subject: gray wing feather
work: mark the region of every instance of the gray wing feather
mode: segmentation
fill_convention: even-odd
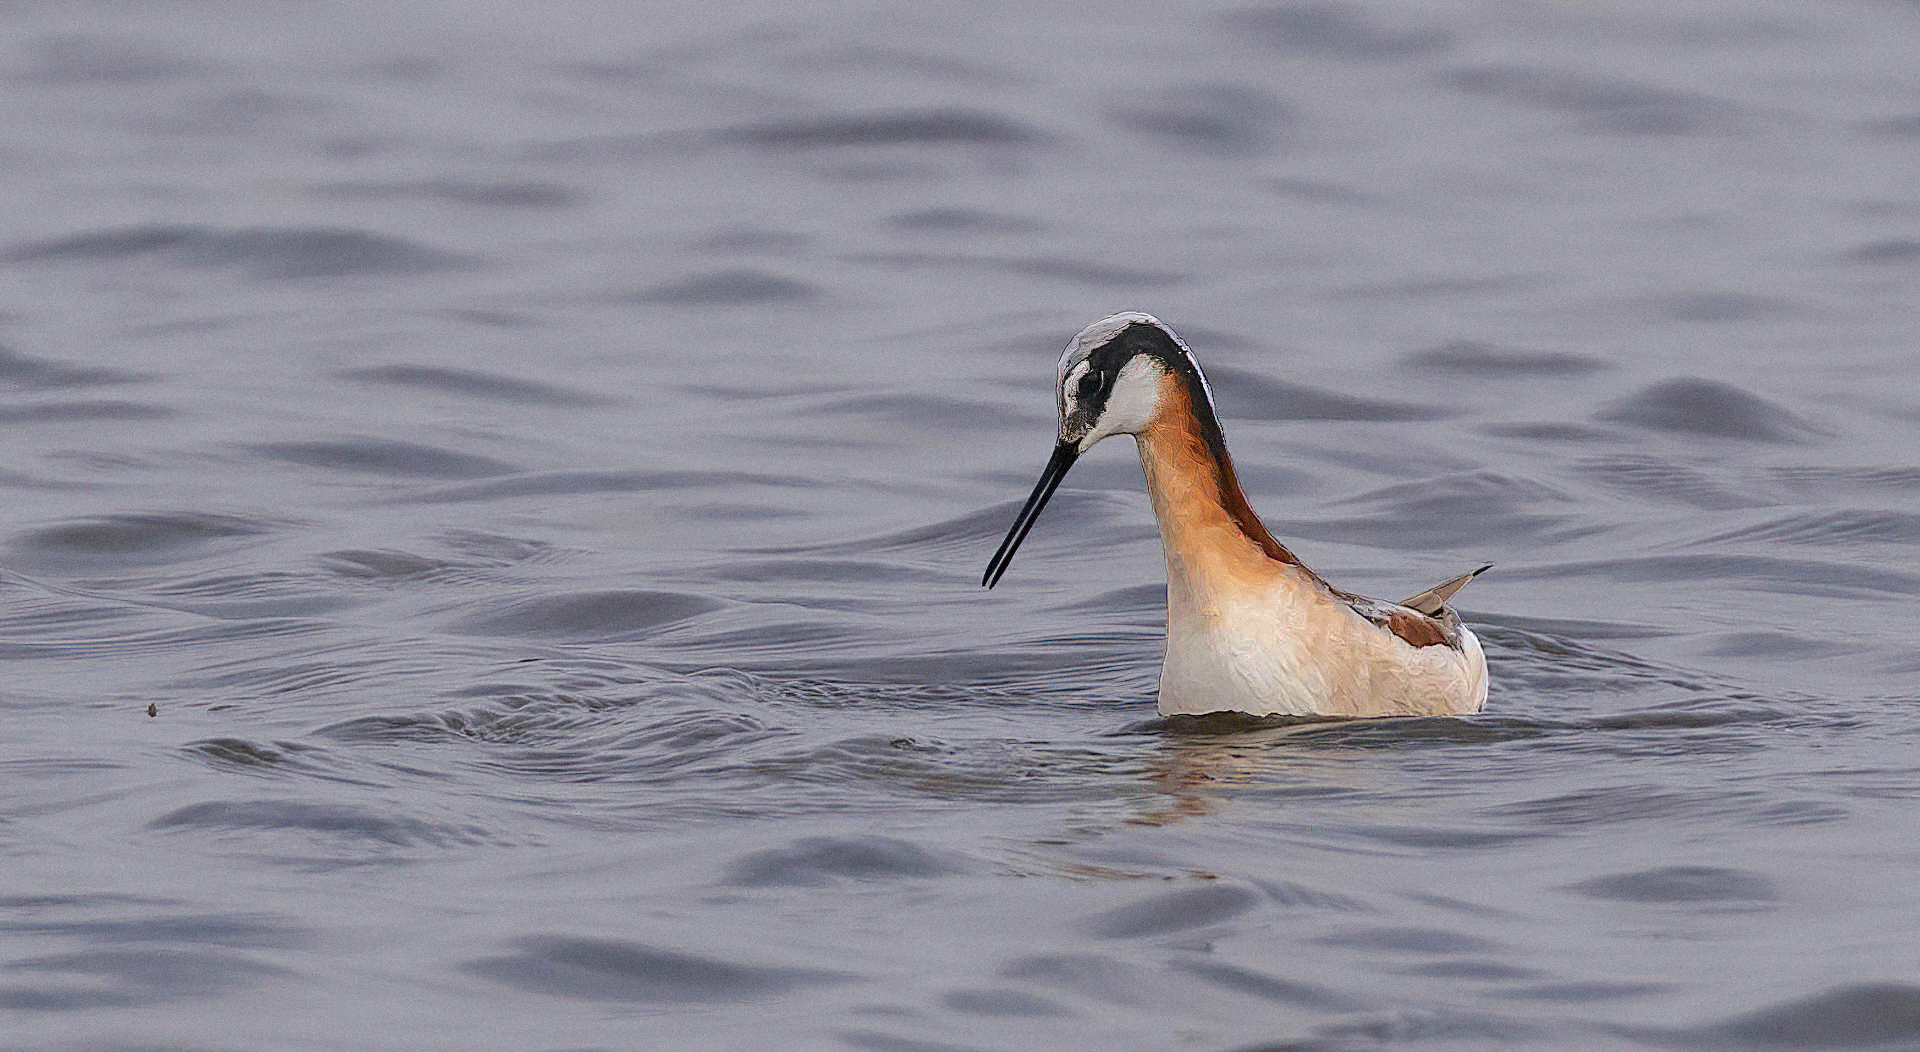
[[[1431,616],[1439,614],[1453,596],[1470,581],[1492,567],[1491,563],[1468,573],[1457,576],[1405,600],[1400,605]]]

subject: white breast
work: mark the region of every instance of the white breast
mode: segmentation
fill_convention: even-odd
[[[1370,717],[1477,713],[1487,699],[1486,664],[1478,639],[1462,628],[1460,649],[1439,645],[1416,648],[1366,621],[1339,600],[1281,578],[1270,589],[1200,600],[1178,584],[1170,586],[1167,650],[1158,698],[1162,715],[1231,711],[1259,715]]]

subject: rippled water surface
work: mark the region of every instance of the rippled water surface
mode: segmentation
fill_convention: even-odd
[[[1024,5],[24,2],[0,5],[0,490],[0,1047],[39,1050],[1024,1050],[1920,1048],[1920,752],[1920,383],[1920,7],[1901,0]],[[1115,309],[1152,310],[1182,331],[1210,371],[1254,503],[1312,564],[1342,585],[1394,598],[1492,561],[1462,600],[1494,667],[1483,716],[1348,724],[1164,723],[1153,712],[1165,593],[1156,537],[1132,451],[1117,440],[1078,467],[999,590],[977,579],[1050,448],[1052,360],[1074,330]]]

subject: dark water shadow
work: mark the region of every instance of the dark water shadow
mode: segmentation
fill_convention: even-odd
[[[1278,96],[1259,88],[1233,83],[1179,84],[1110,106],[1108,118],[1129,131],[1170,149],[1226,157],[1259,157],[1278,149],[1285,134],[1300,121],[1296,109]]]
[[[1777,502],[1767,495],[1731,486],[1683,463],[1652,455],[1615,453],[1578,461],[1572,465],[1572,474],[1611,490],[1648,503],[1712,510],[1725,510],[1766,505]]]
[[[1263,374],[1228,366],[1214,366],[1207,369],[1220,413],[1228,419],[1285,421],[1296,420],[1412,421],[1441,419],[1458,415],[1457,411],[1445,407],[1367,398],[1271,379]]]
[[[1841,255],[1840,261],[1849,264],[1882,265],[1906,265],[1920,262],[1920,239],[1906,238],[1893,238],[1867,242]]]
[[[266,914],[177,914],[173,915],[104,919],[85,919],[0,922],[0,931],[21,935],[58,936],[94,943],[116,944],[139,943],[176,943],[244,948],[300,949],[312,945],[318,935],[314,929]]]
[[[137,259],[151,259],[191,268],[233,267],[257,281],[289,281],[365,275],[424,274],[473,266],[476,258],[430,248],[400,238],[345,228],[253,228],[226,230],[194,225],[151,225],[87,232],[56,240],[15,245],[0,255],[0,261],[18,264],[115,264]]]
[[[182,999],[227,995],[272,981],[296,978],[294,972],[224,949],[104,948],[17,959],[3,967],[17,977],[46,976],[40,985],[0,982],[0,1008],[29,1012],[70,1012],[160,1004]]]
[[[1751,120],[1739,105],[1705,95],[1614,77],[1517,64],[1492,64],[1453,70],[1440,76],[1440,84],[1465,94],[1579,117],[1583,127],[1597,134],[1633,136],[1727,135],[1745,131]]]
[[[214,801],[178,808],[149,822],[147,828],[162,831],[281,831],[396,848],[491,844],[496,839],[479,826],[442,823],[389,814],[354,805],[313,803],[281,800],[254,800],[250,801]]]
[[[730,471],[664,469],[660,470],[613,471],[564,470],[521,474],[424,490],[390,498],[399,503],[450,503],[593,493],[623,493],[709,489],[730,490],[753,487],[810,488],[817,483],[799,476],[775,475]]]
[[[893,215],[886,221],[892,226],[905,231],[992,235],[1020,235],[1038,233],[1045,228],[1039,221],[1028,217],[959,206],[942,206],[914,210]]]
[[[958,145],[963,146],[1030,147],[1052,143],[1056,137],[1029,124],[989,111],[947,108],[941,109],[884,111],[795,118],[727,129],[712,133],[716,141],[760,149],[785,151],[826,150],[865,147]]]
[[[1890,510],[1868,509],[1843,509],[1832,511],[1798,512],[1752,525],[1724,531],[1689,542],[1686,547],[1719,546],[1744,542],[1757,542],[1824,547],[1832,546],[1847,547],[1875,545],[1920,545],[1920,514]]]
[[[344,378],[372,384],[417,388],[432,392],[530,406],[592,407],[616,404],[618,399],[541,382],[474,370],[424,365],[395,364],[349,370],[339,374]]]
[[[514,473],[519,468],[493,458],[416,443],[374,438],[351,438],[328,441],[278,442],[256,444],[247,448],[266,457],[308,467],[402,478],[444,478],[459,479],[495,476]]]
[[[943,396],[906,393],[862,394],[817,405],[811,412],[842,414],[865,417],[893,425],[910,427],[929,426],[974,430],[985,428],[1044,428],[1047,419],[1035,414],[1014,411],[989,403]]]
[[[749,268],[735,268],[696,274],[660,284],[629,297],[635,302],[677,306],[704,307],[743,307],[773,304],[792,304],[820,298],[822,291],[811,284],[773,272]]]
[[[1473,546],[1485,551],[1488,546],[1576,528],[1572,514],[1576,499],[1565,491],[1522,477],[1482,470],[1395,484],[1339,501],[1338,505],[1354,505],[1371,510],[1372,514],[1331,518],[1273,520],[1286,535],[1375,545],[1388,548]]]
[[[494,181],[442,178],[413,181],[383,182],[337,182],[321,184],[311,189],[317,196],[350,201],[427,201],[490,209],[547,211],[569,208],[580,203],[582,194],[559,183],[526,181]]]
[[[1741,591],[1856,599],[1896,597],[1920,594],[1920,575],[1833,561],[1737,554],[1677,554],[1595,560],[1502,570],[1505,580],[1560,579],[1594,576],[1629,584],[1687,581],[1712,582]]]
[[[33,61],[23,64],[15,75],[25,83],[64,88],[107,86],[123,88],[169,83],[203,76],[217,68],[212,63],[108,33],[63,33],[46,37],[28,49]]]
[[[1613,363],[1597,357],[1576,352],[1524,351],[1510,350],[1479,341],[1458,340],[1403,358],[1402,368],[1422,373],[1478,378],[1562,376],[1578,376],[1615,368]]]
[[[1386,199],[1361,191],[1346,183],[1330,180],[1296,177],[1281,177],[1266,181],[1263,185],[1267,190],[1294,200],[1318,205],[1369,210],[1388,207],[1389,203]]]
[[[24,389],[80,388],[135,383],[150,379],[150,375],[117,368],[75,365],[29,355],[0,345],[0,382]]]
[[[1811,313],[1812,308],[1784,297],[1721,289],[1708,288],[1663,292],[1627,300],[1620,304],[1629,314],[1657,321],[1699,324],[1732,324],[1775,321]]]
[[[846,972],[745,964],[622,940],[542,935],[514,940],[514,953],[472,961],[462,966],[462,971],[531,992],[578,1000],[678,1004],[754,1000],[783,995],[808,986],[846,982],[859,978]]]
[[[958,853],[926,847],[896,838],[873,836],[804,838],[787,847],[756,851],[740,857],[729,865],[724,883],[737,887],[826,886],[845,880],[863,881],[936,878],[968,872],[971,868]]]
[[[1920,988],[1894,981],[1841,986],[1807,997],[1689,1028],[1666,1029],[1647,1027],[1609,1026],[1610,1031],[1658,1046],[1685,1049],[1804,1050],[1845,1048],[1903,1050],[1920,1046]]]
[[[1368,1000],[1339,992],[1314,982],[1280,977],[1253,969],[1202,958],[1180,958],[1171,963],[1174,969],[1196,977],[1220,989],[1274,1004],[1325,1012],[1353,1012],[1372,1007]]]
[[[185,559],[247,543],[256,543],[284,525],[245,516],[189,512],[156,512],[103,515],[19,532],[7,542],[10,564],[21,567],[60,572],[98,572]]]
[[[1453,45],[1453,33],[1441,28],[1394,29],[1376,23],[1365,6],[1333,0],[1311,0],[1232,11],[1220,17],[1224,25],[1236,36],[1284,53],[1362,63],[1398,61],[1442,51]]]
[[[1680,378],[1658,382],[1605,408],[1596,418],[1606,422],[1628,424],[1658,431],[1755,442],[1780,443],[1804,442],[1831,434],[1788,410],[1726,383],[1694,378]]]
[[[940,1004],[947,1009],[967,1015],[994,1018],[1026,1018],[1074,1016],[1078,1013],[1042,996],[1019,990],[989,988],[954,990],[940,996]],[[917,1049],[923,1042],[913,1041],[892,1047]],[[855,1041],[856,1047],[882,1048],[887,1046],[880,1044],[861,1045]]]
[[[955,251],[937,252],[910,251],[850,253],[844,257],[848,261],[881,266],[891,270],[903,268],[933,268],[997,273],[1040,278],[1089,287],[1119,290],[1136,290],[1173,286],[1188,281],[1187,275],[1172,271],[1151,269],[1065,255],[1013,256],[971,254]]]
[[[1640,904],[1681,905],[1740,903],[1771,903],[1779,897],[1773,881],[1757,873],[1720,867],[1694,866],[1667,866],[1658,868],[1595,878],[1568,886],[1567,890],[1589,898]]]
[[[1259,906],[1264,898],[1254,890],[1229,883],[1207,883],[1200,886],[1162,893],[1086,918],[1081,925],[1095,939],[1125,939],[1160,936],[1210,926],[1232,920]]]
[[[725,602],[703,596],[666,591],[629,589],[592,591],[537,597],[506,603],[496,610],[464,616],[451,624],[449,630],[465,634],[527,638],[575,640],[627,639],[646,635],[667,625],[723,608]]]
[[[28,405],[0,407],[0,424],[77,423],[103,421],[133,421],[171,419],[182,415],[178,410],[167,406],[122,400],[72,401],[45,402]]]

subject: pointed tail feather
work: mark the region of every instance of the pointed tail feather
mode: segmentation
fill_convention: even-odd
[[[1453,596],[1470,581],[1493,566],[1488,564],[1470,572],[1457,576],[1403,601],[1400,605],[1431,616],[1439,613]]]

